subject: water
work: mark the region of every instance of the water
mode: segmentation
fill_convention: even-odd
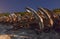
[[[52,31],[47,33],[44,32],[40,33],[39,38],[37,39],[60,39],[60,33],[54,32],[56,31]],[[12,25],[6,25],[0,24],[0,35],[7,34],[5,32],[9,31],[7,30],[10,29],[12,28]],[[17,31],[15,32],[17,33],[13,32],[15,33],[11,32],[13,36],[14,35],[17,34],[15,35],[20,36],[20,34],[21,30]],[[13,39],[17,39],[18,38],[19,39],[19,37],[10,37]],[[34,35],[34,34],[30,34],[33,35]],[[36,36],[37,35],[35,35],[35,36]]]

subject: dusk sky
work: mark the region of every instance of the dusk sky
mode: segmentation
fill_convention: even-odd
[[[29,6],[30,7],[36,10],[37,10],[38,7],[42,7],[50,9],[59,8],[60,8],[60,0],[0,0],[0,12],[21,12],[25,11],[25,7]]]

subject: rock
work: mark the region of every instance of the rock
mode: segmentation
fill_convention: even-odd
[[[0,35],[0,39],[11,39],[9,35]]]

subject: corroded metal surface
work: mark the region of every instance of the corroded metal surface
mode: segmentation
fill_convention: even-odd
[[[45,9],[41,7],[40,9],[39,7],[39,10],[41,14],[46,16],[47,22],[50,22],[48,23],[47,23],[49,27],[50,26],[53,26],[54,23],[52,18],[48,11]]]
[[[39,10],[38,9],[39,13],[33,9],[29,7],[26,8],[26,10],[28,12],[27,14],[21,16],[21,14],[16,14],[16,13],[10,14],[7,16],[4,15],[4,16],[2,16],[0,17],[0,39],[60,39],[60,34],[54,30],[59,30],[60,28],[59,28],[60,27],[60,24],[59,23],[60,23],[60,19],[58,15],[54,14],[54,15],[51,15],[53,13],[49,14],[49,11],[46,10],[45,8],[39,8]],[[48,27],[53,27],[51,28],[51,31],[48,32],[44,32],[43,30],[47,25]],[[42,31],[39,31],[42,30]],[[29,14],[31,14],[29,15]],[[53,17],[53,19],[52,18]],[[56,16],[55,15],[56,15]],[[56,26],[57,25],[57,26]],[[42,31],[43,31],[43,32]]]
[[[29,12],[33,14],[39,22],[39,26],[41,30],[42,29],[44,28],[43,20],[41,16],[39,16],[35,10],[29,7],[26,8],[27,12]]]

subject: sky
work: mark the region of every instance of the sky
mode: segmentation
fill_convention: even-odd
[[[47,8],[52,10],[56,8],[60,8],[60,0],[0,0],[0,12],[24,12],[26,7],[30,7],[36,10],[37,10],[38,7],[42,7]]]

